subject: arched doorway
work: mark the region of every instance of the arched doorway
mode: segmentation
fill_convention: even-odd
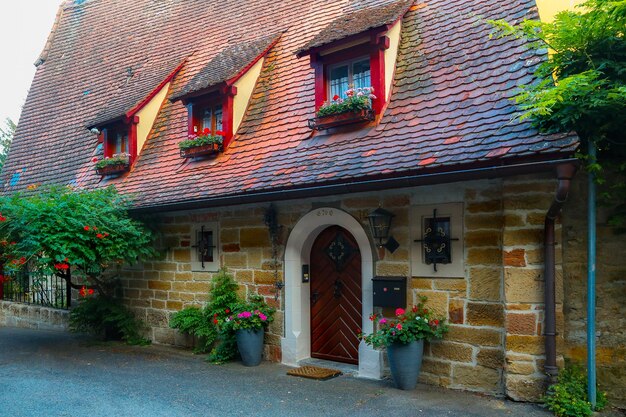
[[[296,367],[300,361],[311,357],[311,335],[310,284],[303,279],[303,267],[310,264],[311,250],[316,239],[324,230],[331,226],[340,226],[351,234],[358,247],[361,258],[361,298],[362,302],[361,319],[361,330],[366,333],[372,332],[373,328],[372,322],[368,318],[373,311],[373,293],[372,282],[374,267],[373,247],[361,223],[345,211],[336,208],[324,207],[309,212],[297,222],[290,234],[285,249],[284,267],[285,281],[285,335],[281,341],[282,363]],[[359,344],[358,367],[359,377],[374,378],[378,379],[382,377],[383,366],[382,353],[365,344],[362,340]]]
[[[351,234],[341,226],[330,226],[320,233],[313,244],[310,256],[311,357],[348,363],[358,364],[359,342],[358,336],[362,321],[361,257],[358,245]]]

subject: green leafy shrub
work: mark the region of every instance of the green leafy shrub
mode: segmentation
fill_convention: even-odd
[[[128,344],[133,345],[143,345],[150,344],[150,341],[142,337],[139,332],[142,325],[134,316],[132,312],[117,299],[103,296],[89,297],[82,299],[77,307],[73,308],[70,312],[70,330],[76,332],[85,332],[102,337],[106,340],[110,340],[114,339],[123,340]]]
[[[130,155],[129,153],[118,153],[120,154],[115,154],[110,157],[105,157],[104,159],[100,160],[95,163],[95,167],[99,169],[114,165],[129,165],[129,161]]]
[[[186,139],[178,143],[179,149],[185,150],[190,148],[208,145],[212,145],[216,144],[220,146],[223,144],[223,138],[224,132],[217,130],[214,134],[210,129],[206,128],[199,134],[192,134]]]
[[[579,365],[569,365],[559,373],[558,382],[550,387],[543,399],[548,409],[554,413],[557,417],[586,417],[591,416],[593,412],[591,403],[588,400],[586,374]],[[607,404],[607,400],[606,393],[598,391],[596,397],[596,411],[602,410]]]
[[[221,325],[241,301],[237,293],[238,286],[233,277],[223,269],[213,278],[213,286],[209,292],[209,301],[203,310],[196,307],[188,307],[174,314],[170,321],[170,327],[178,329],[180,332],[192,335],[198,338],[198,343],[194,350],[197,353],[209,353],[209,361],[215,363],[224,363],[234,358],[237,352],[234,330],[230,327]]]

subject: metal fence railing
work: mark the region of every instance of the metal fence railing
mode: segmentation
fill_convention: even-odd
[[[0,280],[0,299],[7,301],[11,301],[62,309],[67,309],[69,306],[67,295],[67,286],[65,280],[55,275],[47,275],[39,272],[17,271],[5,271]]]

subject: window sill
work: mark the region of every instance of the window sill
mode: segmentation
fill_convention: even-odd
[[[205,145],[192,147],[180,150],[181,157],[186,158],[192,158],[202,156],[207,156],[216,155],[223,150],[222,145],[218,144],[211,144]]]
[[[96,171],[98,175],[103,176],[118,175],[122,173],[127,172],[129,169],[129,164],[117,164],[113,165],[109,165],[101,168],[96,168]]]
[[[323,130],[345,125],[361,123],[373,121],[375,118],[374,112],[371,108],[366,110],[354,111],[317,117],[309,120],[308,123],[309,128],[316,130]]]

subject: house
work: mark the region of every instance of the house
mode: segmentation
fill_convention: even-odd
[[[384,369],[382,353],[360,343],[355,332],[372,330],[368,315],[382,308],[374,298],[374,277],[394,277],[408,305],[420,294],[428,296],[430,308],[450,318],[450,332],[443,341],[430,343],[422,370],[423,382],[535,401],[565,356],[580,357],[582,286],[580,243],[584,194],[574,193],[576,206],[566,201],[568,191],[581,189],[575,156],[578,141],[575,135],[540,135],[528,121],[519,121],[512,98],[517,86],[533,82],[532,72],[542,58],[514,39],[490,39],[487,19],[537,18],[536,2],[380,0],[242,1],[158,0],[68,0],[63,3],[38,67],[2,177],[3,194],[36,184],[55,183],[87,188],[115,185],[121,192],[135,194],[135,214],[158,216],[166,258],[125,269],[123,296],[150,328],[150,337],[157,343],[180,344],[185,342],[168,324],[169,315],[188,305],[204,302],[213,272],[226,266],[247,293],[260,292],[279,310],[266,338],[266,358],[290,365],[311,357],[357,364],[360,376],[379,379]],[[349,88],[374,87],[371,109],[333,120],[315,118],[316,110]],[[601,333],[620,328],[605,348],[607,358],[620,357],[624,325],[608,313],[617,307],[609,299]],[[202,134],[207,128],[221,140],[206,142],[202,149],[180,149],[179,142]],[[280,228],[275,249],[263,220],[272,203]],[[609,262],[609,283],[599,293],[615,291],[624,261]],[[392,223],[384,237],[373,237],[369,222],[373,213]],[[624,379],[623,353],[621,362],[606,360],[606,374]],[[120,163],[96,172],[93,161],[122,154]],[[606,244],[616,248],[619,240],[606,231]],[[429,229],[439,230],[444,239],[434,242]],[[559,220],[562,207],[570,217]]]

